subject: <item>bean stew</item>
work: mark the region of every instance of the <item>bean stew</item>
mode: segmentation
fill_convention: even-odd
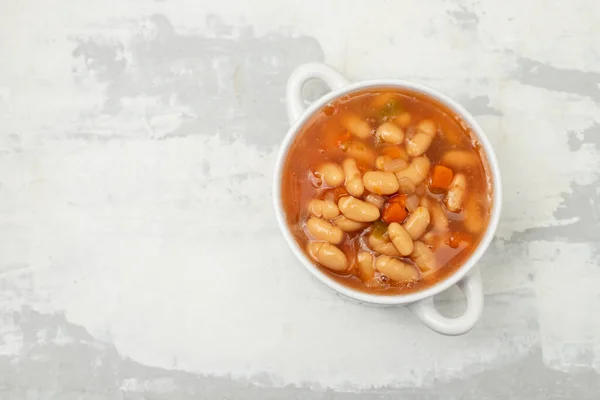
[[[392,88],[381,88],[358,91],[337,99],[314,114],[299,133],[291,146],[284,164],[282,180],[282,201],[288,224],[296,241],[313,262],[335,279],[350,287],[373,294],[390,295],[410,293],[433,285],[455,272],[476,248],[487,227],[492,205],[492,183],[486,158],[475,136],[461,118],[438,101],[420,93]]]

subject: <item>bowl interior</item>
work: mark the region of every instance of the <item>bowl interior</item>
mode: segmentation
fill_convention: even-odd
[[[282,144],[275,169],[273,198],[278,223],[287,242],[294,253],[306,268],[319,280],[332,289],[346,296],[362,302],[378,304],[408,304],[439,293],[447,289],[461,279],[474,267],[489,245],[496,230],[500,216],[502,196],[500,174],[497,159],[489,141],[483,130],[467,110],[448,96],[430,87],[417,83],[399,80],[372,80],[351,84],[329,93],[311,105],[298,120],[293,123]],[[281,182],[283,173],[283,169],[290,147],[293,143],[296,136],[315,113],[325,105],[338,98],[348,94],[376,88],[395,88],[419,92],[440,102],[462,119],[470,128],[472,132],[477,138],[486,157],[488,165],[487,172],[491,175],[492,183],[492,202],[491,213],[486,230],[476,248],[465,262],[452,274],[428,288],[412,293],[393,295],[380,295],[367,293],[356,290],[342,284],[329,276],[312,262],[304,253],[294,238],[288,226],[282,202]]]

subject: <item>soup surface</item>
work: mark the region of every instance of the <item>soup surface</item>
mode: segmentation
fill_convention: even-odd
[[[388,88],[355,92],[338,99],[324,107],[309,120],[291,146],[284,166],[282,180],[282,200],[288,224],[298,244],[315,263],[335,279],[353,288],[375,294],[389,295],[413,292],[432,285],[453,273],[476,248],[488,224],[492,201],[492,185],[485,156],[476,138],[462,120],[437,101],[422,94]]]

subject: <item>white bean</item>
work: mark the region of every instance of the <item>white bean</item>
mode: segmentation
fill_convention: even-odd
[[[465,218],[463,222],[466,229],[471,233],[475,234],[479,233],[484,230],[485,222],[485,218],[486,210],[478,200],[472,196],[467,200],[464,210]]]
[[[423,156],[424,157],[417,157],[413,159],[406,169],[399,171],[395,173],[399,182],[403,178],[410,179],[414,184],[416,186],[420,185],[424,181],[428,174],[431,167],[431,164],[428,158]]]
[[[353,232],[364,229],[368,226],[369,223],[359,222],[349,219],[342,215],[340,215],[332,221],[335,225],[341,229],[346,232]]]
[[[315,239],[320,240],[326,241],[333,244],[338,244],[342,241],[344,237],[344,233],[339,227],[335,226],[328,222],[322,219],[315,217],[310,217],[307,222],[307,228],[310,233]]]
[[[397,98],[397,94],[396,94],[392,92],[382,92],[378,94],[374,96],[374,97],[370,102],[370,108],[376,110],[380,109],[384,107],[393,99]]]
[[[420,202],[422,206],[426,207],[430,213],[431,219],[433,226],[438,233],[444,232],[448,231],[449,221],[439,202],[432,200],[426,197],[422,197]]]
[[[360,277],[362,281],[366,281],[371,280],[374,276],[375,271],[374,268],[374,258],[372,254],[366,251],[359,251],[356,258],[358,268]]]
[[[401,255],[406,256],[410,255],[413,250],[413,241],[411,237],[407,231],[399,224],[393,221],[388,227],[388,232],[389,238]]]
[[[372,233],[368,235],[368,244],[371,249],[378,253],[390,256],[400,256],[399,252],[391,241],[387,237],[381,236],[377,236]]]
[[[429,247],[425,244],[419,241],[414,241],[414,248],[412,253],[410,256],[411,258],[423,272],[437,269],[437,262],[434,254]]]
[[[458,172],[454,177],[448,189],[445,199],[445,204],[447,209],[452,212],[456,212],[460,211],[462,201],[466,191],[466,179],[464,175]]]
[[[419,276],[419,273],[416,268],[409,264],[392,257],[386,256],[379,256],[375,263],[375,269],[395,282],[404,282],[417,280]]]
[[[445,165],[454,169],[466,169],[471,168],[477,166],[480,162],[478,156],[474,153],[469,151],[463,150],[450,150],[443,155],[441,159],[441,164]]]
[[[404,228],[409,234],[413,240],[417,240],[424,234],[428,227],[430,222],[430,215],[426,207],[419,206],[414,212],[410,214],[406,220],[403,225]]]
[[[405,160],[400,158],[396,158],[385,162],[383,166],[384,171],[395,172],[397,172],[406,169],[408,166],[408,162]]]
[[[324,242],[309,242],[307,245],[307,251],[312,258],[320,264],[325,267],[335,271],[344,271],[348,266],[348,260],[344,252],[334,245]]]
[[[358,168],[355,160],[351,158],[346,158],[342,165],[345,176],[345,187],[348,192],[352,195],[357,197],[362,195],[364,191],[364,187],[360,172]]]
[[[338,207],[340,211],[345,217],[358,222],[372,222],[380,218],[380,212],[378,208],[372,204],[360,200],[351,196],[346,196],[339,199],[338,203]]]
[[[404,134],[403,130],[392,122],[386,122],[379,126],[376,132],[376,136],[383,141],[392,144],[400,144],[404,139]]]
[[[374,162],[376,157],[374,150],[369,147],[364,143],[359,141],[350,141],[343,149],[347,154],[349,156],[357,160],[359,160],[371,166]]]
[[[364,120],[355,114],[349,113],[342,116],[341,121],[342,126],[346,129],[352,134],[361,139],[366,139],[370,134],[372,130],[371,126]]]
[[[428,119],[424,119],[417,126],[417,131],[415,135],[411,138],[406,140],[406,147],[407,153],[411,156],[418,156],[424,153],[428,149],[432,142],[437,132],[437,128],[434,122]]]
[[[408,165],[407,161],[401,158],[393,158],[383,155],[385,156],[378,156],[375,161],[376,168],[383,171],[394,172],[400,171],[406,169]]]
[[[309,213],[318,217],[323,218],[328,220],[337,217],[339,214],[339,210],[337,206],[334,202],[330,200],[325,200],[313,199],[309,201],[307,206]]]
[[[448,231],[449,223],[448,218],[440,204],[436,202],[432,202],[431,209],[430,207],[431,212],[430,212],[434,228],[439,232],[444,232]]]
[[[329,186],[334,187],[340,186],[344,180],[344,173],[342,169],[337,164],[333,163],[326,163],[319,166],[319,168],[315,171],[315,175]]]
[[[370,171],[364,174],[363,179],[364,187],[369,191],[376,194],[383,195],[389,195],[394,193],[398,191],[399,185],[395,175],[391,172],[375,171]]]
[[[393,121],[396,123],[401,127],[405,128],[408,127],[411,121],[411,114],[407,112],[403,112]]]

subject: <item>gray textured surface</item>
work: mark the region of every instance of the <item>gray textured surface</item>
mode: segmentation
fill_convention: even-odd
[[[429,388],[408,388],[399,390],[381,389],[363,393],[338,393],[322,388],[315,390],[293,387],[274,388],[258,387],[253,383],[222,378],[208,378],[181,371],[152,368],[121,357],[113,346],[97,341],[84,328],[71,324],[61,315],[43,315],[27,309],[23,313],[13,315],[24,335],[24,357],[18,360],[0,359],[0,386],[3,399],[57,398],[64,399],[191,399],[195,398],[254,399],[393,399],[397,398],[416,399],[461,398],[491,399],[500,398],[567,398],[572,399],[593,398],[600,388],[600,380],[595,372],[581,371],[575,375],[549,370],[542,364],[540,351],[533,351],[519,361],[491,371],[477,374],[466,380],[450,382],[436,382]],[[62,346],[38,345],[40,336],[53,338],[58,335],[75,338],[76,342]],[[134,385],[127,384],[134,381]]]
[[[3,1],[0,5],[0,324],[0,400],[25,399],[445,399],[597,399],[600,388],[600,243],[600,44],[600,3],[590,0],[561,3],[505,1],[412,2],[358,1],[351,9],[342,1],[281,4],[272,0],[204,2],[188,1],[91,1],[84,3]],[[286,79],[297,64],[328,61],[352,79],[399,77],[429,83],[456,98],[478,118],[497,150],[505,183],[504,213],[497,236],[481,264],[487,302],[482,320],[470,334],[447,339],[427,331],[404,310],[367,308],[342,300],[310,280],[286,248],[273,219],[269,191],[276,149],[288,126],[283,99]],[[436,300],[448,314],[461,309],[461,298],[453,290]],[[323,86],[313,82],[307,89],[308,100],[323,94]],[[372,330],[378,332],[376,343],[362,343]]]

